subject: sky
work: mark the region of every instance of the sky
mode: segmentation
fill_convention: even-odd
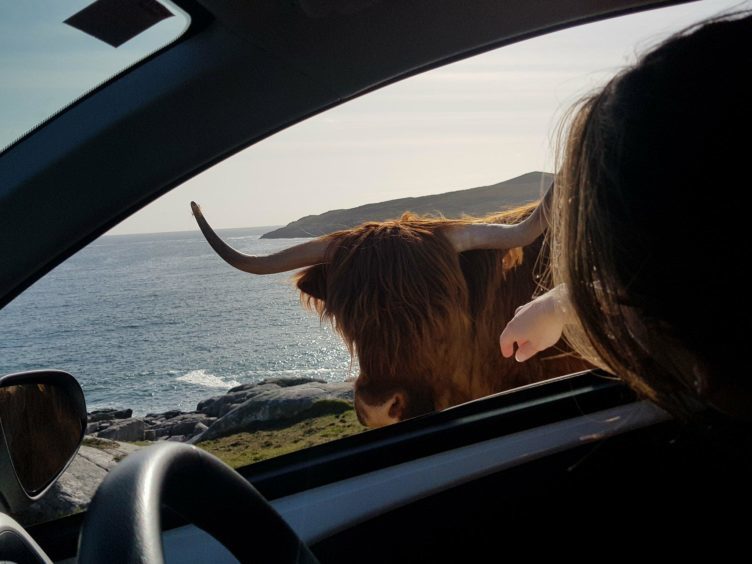
[[[109,235],[197,229],[188,207],[191,200],[198,201],[214,228],[284,225],[302,216],[401,197],[426,195],[492,184],[535,170],[553,171],[553,136],[564,112],[580,97],[591,91],[655,43],[690,24],[730,9],[752,8],[752,1],[706,0],[594,23],[527,40],[401,81],[313,117],[256,144],[191,179],[110,230]],[[110,58],[86,78],[93,86],[124,66],[161,46],[181,31],[185,23],[178,17],[169,19],[115,50],[92,39],[79,39],[66,64]],[[6,53],[16,26],[0,16],[0,73],[9,76],[4,65],[29,81],[28,69],[53,73],[48,91],[64,96],[83,82],[80,75],[74,81],[43,57],[32,52],[9,63]],[[14,89],[13,81],[5,80],[0,88],[0,147],[16,112],[8,109],[37,102],[23,97],[21,85]],[[18,5],[27,22],[35,15],[32,7],[51,2],[0,0],[0,11]],[[86,0],[65,3],[86,6]]]
[[[183,33],[190,19],[171,3],[166,2],[175,15],[158,23],[119,47],[115,48],[68,25],[64,21],[92,3],[92,0],[0,0],[0,112],[0,150],[46,118],[120,71],[160,48]],[[124,2],[134,2],[138,0],[120,0]]]

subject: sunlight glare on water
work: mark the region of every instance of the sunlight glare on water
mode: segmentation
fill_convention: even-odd
[[[190,232],[102,237],[51,272],[0,312],[0,374],[42,368],[57,368],[71,372],[83,385],[89,409],[105,407],[132,408],[137,415],[173,409],[194,410],[198,401],[227,392],[230,387],[274,377],[307,377],[341,382],[352,375],[349,354],[340,339],[327,324],[321,324],[317,315],[303,308],[289,273],[266,276],[247,275],[228,266],[213,252],[198,231]],[[220,231],[242,252],[265,255],[301,241],[259,239],[262,228]]]

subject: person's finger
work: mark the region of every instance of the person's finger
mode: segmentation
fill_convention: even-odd
[[[510,358],[514,353],[514,343],[516,339],[512,325],[511,321],[505,328],[502,332],[500,336],[500,343],[501,353],[504,358]]]
[[[517,351],[515,355],[515,359],[519,362],[524,362],[535,355],[538,351],[532,342],[529,341],[519,342]]]

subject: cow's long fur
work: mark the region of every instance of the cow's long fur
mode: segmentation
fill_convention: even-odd
[[[367,223],[355,228],[331,234],[327,262],[307,269],[298,274],[297,283],[305,303],[331,322],[360,362],[360,374],[356,383],[356,392],[367,404],[376,405],[396,391],[403,391],[408,399],[408,409],[404,417],[446,407],[497,392],[586,368],[585,363],[569,355],[563,347],[520,364],[501,356],[498,344],[499,334],[519,306],[529,301],[538,288],[535,276],[542,245],[541,239],[528,247],[502,251],[480,250],[456,254],[444,232],[450,226],[473,222],[517,223],[532,213],[534,203],[487,217],[450,220],[405,214],[400,220]]]

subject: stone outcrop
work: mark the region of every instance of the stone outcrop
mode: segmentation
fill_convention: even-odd
[[[41,500],[14,516],[25,525],[42,522],[85,509],[107,472],[123,458],[140,447],[129,442],[167,440],[193,443],[245,431],[253,431],[264,425],[276,424],[342,409],[342,402],[353,402],[352,383],[326,383],[322,381],[302,378],[279,378],[258,383],[242,385],[231,389],[225,394],[201,401],[194,412],[184,412],[173,410],[159,414],[151,413],[143,417],[132,417],[131,409],[119,410],[111,409],[94,411],[89,415],[88,434],[76,457],[63,475]]]
[[[42,522],[81,511],[87,507],[96,490],[108,471],[126,456],[141,447],[125,443],[119,443],[102,439],[85,439],[85,444],[81,446],[74,460],[59,479],[42,498],[14,516],[25,525]]]
[[[182,412],[178,410],[172,410],[161,414],[148,414],[143,417],[130,417],[126,419],[114,419],[109,420],[100,418],[94,422],[90,417],[87,427],[87,434],[116,441],[138,442],[142,441],[173,440],[179,436],[183,441],[206,430],[217,419],[202,413],[196,412]]]
[[[119,420],[111,424],[97,433],[98,437],[100,437],[116,441],[123,441],[132,442],[144,440],[144,431],[145,429],[144,420],[140,418],[128,418],[130,419]]]
[[[120,410],[109,408],[107,409],[95,410],[89,414],[88,418],[89,422],[109,421],[115,419],[124,419],[132,417],[132,409],[126,409]]]
[[[305,378],[283,377],[235,387],[221,395],[209,398],[198,403],[196,411],[188,412],[173,410],[162,413],[150,413],[143,417],[133,417],[130,409],[121,410],[109,409],[95,411],[89,414],[87,434],[111,440],[131,442],[169,440],[193,443],[253,429],[264,423],[274,423],[300,416],[323,400],[341,400],[353,402],[352,383],[327,383],[321,380]]]
[[[252,390],[245,401],[236,405],[213,423],[207,430],[191,439],[193,443],[216,438],[240,432],[255,430],[260,424],[278,422],[295,418],[312,409],[314,405],[324,400],[337,400],[352,401],[353,391],[351,383],[325,383],[309,381],[293,386],[278,386],[266,384]]]
[[[287,377],[282,377],[271,380],[267,380],[257,383],[245,384],[232,388],[225,394],[204,400],[197,405],[197,411],[213,417],[222,417],[230,411],[241,404],[254,397],[265,392],[285,388],[314,383],[325,383],[325,381],[316,379]]]

